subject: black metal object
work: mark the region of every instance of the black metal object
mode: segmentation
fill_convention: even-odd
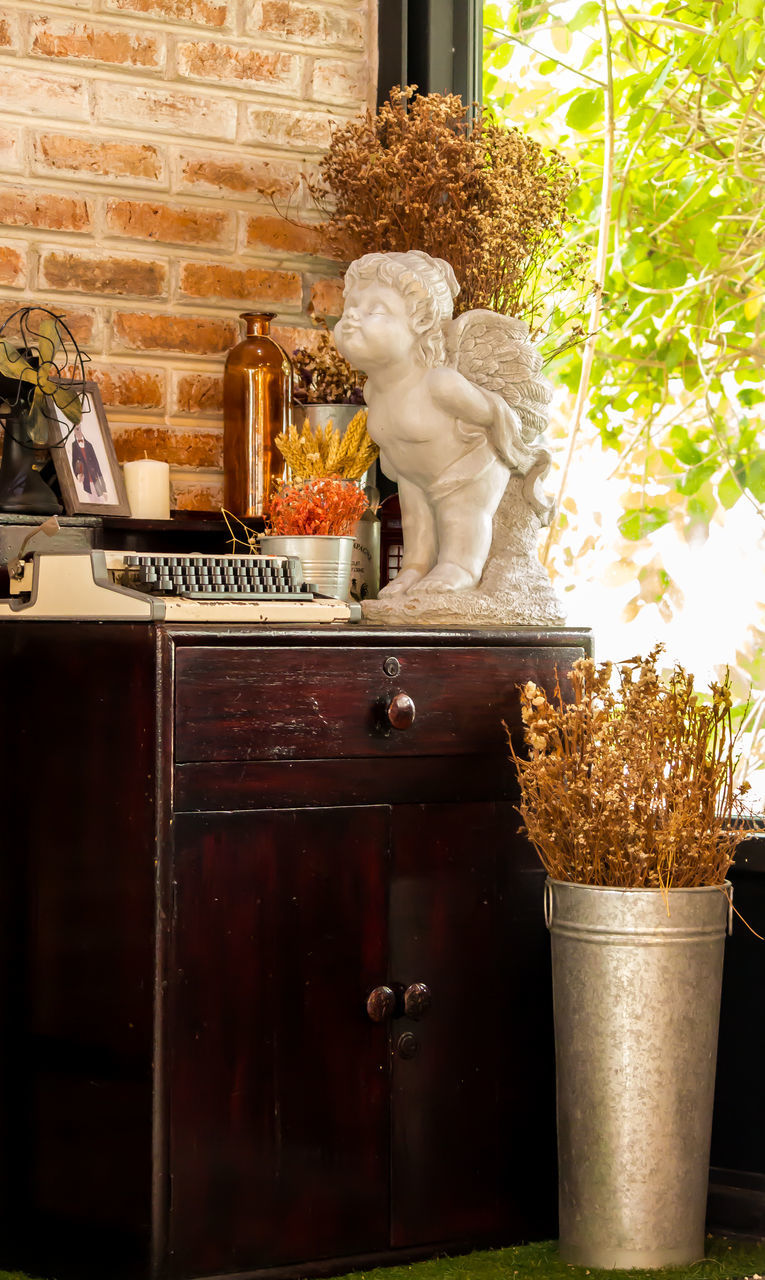
[[[482,0],[387,0],[380,10],[379,29],[378,100],[383,103],[393,85],[416,84],[421,92],[456,92],[466,103],[481,100],[481,58]]]
[[[0,376],[0,425],[5,436],[0,474],[0,510],[12,513],[60,514],[63,509],[57,495],[40,474],[47,449],[62,445],[69,432],[60,440],[51,435],[50,422],[55,423],[55,405],[60,405],[74,430],[75,422],[74,407],[79,411],[85,399],[85,356],[62,316],[44,307],[22,307],[11,314],[0,326],[0,338],[4,359],[4,371]],[[40,420],[46,428],[42,435],[39,429]]]
[[[765,942],[757,938],[739,918],[735,918],[732,936],[726,942],[712,1142],[708,1228],[760,1235],[765,1234],[765,1105],[762,1087],[763,1062],[765,1058]],[[765,934],[765,830],[755,827],[751,836],[740,845],[729,877],[734,887],[734,904],[745,921],[759,934]]]

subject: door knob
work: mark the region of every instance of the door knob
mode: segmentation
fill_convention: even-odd
[[[368,997],[366,1005],[367,1013],[370,1019],[375,1022],[381,1022],[393,1016],[396,1008],[396,998],[392,989],[387,986],[378,986],[371,991]]]
[[[414,983],[407,987],[404,993],[404,1013],[411,1018],[417,1020],[423,1017],[431,1005],[431,991],[425,983]]]
[[[410,696],[402,691],[393,696],[387,707],[387,717],[392,728],[399,730],[408,729],[414,723],[416,712],[414,702]]]

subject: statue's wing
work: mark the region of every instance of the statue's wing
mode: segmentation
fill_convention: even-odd
[[[541,375],[542,357],[530,341],[528,327],[522,320],[482,309],[465,312],[446,327],[447,364],[454,367],[473,383],[502,397],[520,418],[523,440],[529,443],[548,425],[548,405],[554,393],[551,384]]]

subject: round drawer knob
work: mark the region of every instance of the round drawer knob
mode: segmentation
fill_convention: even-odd
[[[382,1022],[393,1016],[396,1006],[396,998],[392,989],[387,986],[378,986],[372,990],[367,999],[366,1007],[368,1015],[373,1022]]]
[[[390,725],[395,729],[402,730],[410,728],[414,721],[416,712],[414,702],[408,694],[401,692],[393,696],[387,708],[387,714]]]
[[[404,993],[404,1009],[406,1016],[416,1020],[422,1018],[431,1006],[431,991],[425,983],[414,983],[407,987]]]

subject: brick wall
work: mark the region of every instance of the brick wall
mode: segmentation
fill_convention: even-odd
[[[23,2],[0,5],[0,313],[3,318],[18,306],[36,302],[64,313],[80,344],[90,354],[121,461],[147,455],[170,460],[178,508],[215,509],[222,495],[221,374],[226,351],[239,339],[238,313],[258,306],[278,312],[274,334],[290,350],[307,338],[314,314],[336,315],[340,297],[336,264],[317,256],[316,232],[279,218],[273,203],[301,218],[301,174],[314,170],[333,123],[356,115],[373,97],[373,69],[376,59],[375,0],[335,0],[330,4],[291,0],[60,0],[44,10]]]

